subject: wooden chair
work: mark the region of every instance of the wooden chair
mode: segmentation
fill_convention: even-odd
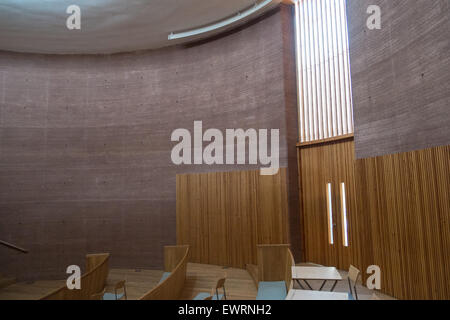
[[[207,292],[202,292],[198,294],[197,295],[194,299],[195,300],[222,300],[222,298],[227,299],[225,287],[226,275],[222,278],[218,279],[218,280],[214,289],[213,287],[212,293],[210,296]],[[223,289],[223,294],[219,294],[219,289]]]
[[[217,299],[219,296],[218,290],[221,289],[223,290],[223,294],[224,300],[227,300],[226,291],[225,287],[226,275],[225,276],[225,277],[218,280],[216,285],[215,292]],[[222,299],[218,299],[216,300],[220,300]]]
[[[358,300],[357,287],[356,289],[358,278],[359,278],[361,273],[360,272],[357,268],[352,265],[350,265],[348,274],[349,294],[349,300]],[[355,296],[353,296],[353,290],[354,292]]]
[[[93,294],[91,296],[90,300],[103,300],[103,297],[105,293],[106,289],[105,287],[101,292]]]
[[[121,281],[117,282],[114,287],[114,293],[105,293],[103,297],[103,300],[127,300],[126,283],[125,279]]]

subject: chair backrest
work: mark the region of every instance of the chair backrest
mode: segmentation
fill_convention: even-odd
[[[123,292],[123,296],[119,299],[121,300],[122,299],[127,300],[126,283],[126,281],[124,280],[117,282],[114,288],[116,297],[116,300],[120,292],[118,292],[122,289]]]
[[[355,267],[352,265],[350,265],[348,273],[349,292],[353,297],[353,292],[354,292],[356,300],[358,300],[358,296],[356,287],[360,274],[360,270]],[[352,281],[353,283],[353,284],[351,283]]]
[[[226,277],[227,275],[225,274],[223,278],[218,279],[215,289],[215,293],[217,297],[218,300],[219,296],[219,289],[221,288],[223,290],[224,298],[226,301],[227,299],[225,285]]]
[[[352,265],[350,265],[348,275],[349,279],[356,285],[357,282],[360,275],[360,273],[359,269],[358,269]]]
[[[216,285],[216,289],[223,288],[226,280],[226,277],[222,278],[218,280]]]
[[[97,293],[91,295],[90,301],[91,300],[103,300],[103,297],[105,293],[106,289],[105,287],[103,290]]]

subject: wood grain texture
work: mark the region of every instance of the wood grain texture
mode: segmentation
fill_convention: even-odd
[[[228,300],[254,300],[257,294],[257,288],[250,275],[246,270],[234,268],[229,268],[225,269],[221,266],[208,265],[192,263],[188,263],[187,270],[186,281],[180,299],[185,300],[192,300],[199,292],[211,292],[218,280],[226,274],[226,281],[225,283]],[[127,292],[128,300],[137,300],[150,290],[158,285],[164,270],[119,269],[111,269],[109,275],[106,290],[106,292],[113,292],[113,287],[119,280],[126,280]],[[48,293],[62,286],[65,280],[52,280],[53,281],[20,282],[5,288],[0,289],[0,300],[36,300]]]
[[[298,148],[301,196],[301,206],[305,252],[304,261],[317,263],[328,266],[335,266],[340,269],[347,270],[350,264],[358,265],[360,261],[360,249],[357,231],[354,227],[358,222],[360,213],[356,208],[356,193],[354,181],[354,144],[352,138],[345,137],[342,141],[331,141],[317,145],[305,145]],[[349,247],[344,247],[343,243],[341,211],[340,183],[345,182],[346,188],[346,195]],[[327,214],[327,183],[331,183],[331,198],[333,225],[333,246],[329,242],[329,232]]]
[[[165,246],[164,249],[164,271],[167,272],[172,272],[184,258],[186,254],[186,251],[189,246]]]
[[[90,300],[92,295],[102,291],[105,287],[109,271],[108,263],[109,263],[110,254],[107,253],[103,254],[94,254],[86,256],[86,260],[87,272],[81,276],[81,290],[70,290],[65,283],[62,287],[47,295],[41,298],[41,300]]]
[[[225,287],[226,288],[227,300],[255,300],[257,293],[257,289],[249,273],[245,270],[237,268],[226,268],[225,270],[223,266],[208,265],[193,263],[188,263],[187,277],[184,289],[180,299],[185,300],[191,300],[202,292],[210,293],[217,284],[217,280],[225,276],[226,276]]]
[[[257,275],[258,283],[262,281],[285,281],[286,289],[288,291],[293,288],[293,283],[291,269],[295,264],[290,248],[290,244],[272,244],[268,245],[257,245]]]
[[[354,160],[353,141],[342,141],[314,146],[298,148],[302,205],[301,209],[304,226],[305,260],[346,270],[352,264],[361,270],[364,283],[367,278],[366,270],[369,265],[380,265],[382,291],[399,299],[449,299],[450,267],[450,200],[449,196],[450,182],[450,147],[446,146],[359,160]],[[348,221],[349,247],[344,247],[342,241],[341,215],[339,187],[340,182],[346,182],[347,217]],[[327,221],[325,186],[330,181],[333,186],[333,197],[334,245],[328,244]]]
[[[165,247],[164,253],[165,257],[165,267],[172,267],[176,262],[176,266],[172,269],[170,269],[170,275],[165,280],[161,282],[154,288],[141,297],[139,300],[177,300],[183,291],[186,278],[187,265],[189,260],[189,252],[190,254],[189,246],[186,245],[182,246],[175,246]],[[178,258],[178,262],[174,261]]]
[[[366,218],[360,228],[364,250],[363,262],[365,261],[362,271],[370,264],[381,266],[383,291],[400,299],[450,299],[450,199],[449,195],[450,185],[450,145],[428,149],[373,158],[357,160],[355,167],[357,180],[356,184],[358,192],[358,208]]]
[[[190,244],[192,250],[191,257],[192,262],[211,264],[244,268],[247,263],[256,264],[256,244],[287,243],[288,239],[287,199],[286,168],[281,168],[278,174],[273,176],[261,176],[259,171],[218,172],[202,174],[193,174],[177,175],[177,244]]]

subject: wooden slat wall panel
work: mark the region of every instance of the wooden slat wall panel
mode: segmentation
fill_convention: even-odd
[[[316,146],[312,145],[298,148],[300,179],[302,194],[303,231],[305,236],[305,261],[335,266],[342,269],[347,269],[351,263],[357,266],[361,264],[359,253],[361,249],[357,237],[355,226],[358,220],[363,220],[356,209],[356,203],[353,166],[354,158],[354,146],[352,138],[342,141],[334,141]],[[348,231],[349,246],[344,248],[343,244],[341,222],[340,183],[345,182],[347,209]],[[332,183],[332,196],[333,224],[334,244],[330,246],[328,238],[326,183]]]
[[[361,231],[371,234],[371,241],[364,244],[372,253],[372,257],[366,255],[365,264],[376,264],[381,267],[383,291],[403,299],[450,299],[450,226],[449,222],[450,210],[449,190],[450,186],[450,146],[440,147],[380,157],[357,160],[355,165],[358,196],[358,208],[368,216],[369,226],[360,226]]]
[[[354,160],[354,146],[352,141],[345,141],[298,148],[300,174],[302,209],[304,224],[305,257],[307,261],[336,266],[346,270],[350,263],[361,269],[365,281],[367,277],[365,271],[369,265],[377,265],[381,267],[382,291],[401,299],[450,299],[450,199],[449,195],[450,183],[450,146],[445,146],[411,152],[358,160]],[[348,249],[342,248],[337,185],[342,180],[346,182],[349,237],[350,245]],[[334,231],[335,246],[329,246],[327,232],[325,183],[333,182],[333,209],[334,221],[337,225]]]
[[[191,245],[191,261],[195,262],[244,268],[247,263],[256,264],[256,244],[288,243],[287,192],[286,168],[281,168],[279,174],[272,176],[261,176],[259,171],[216,172],[201,174],[189,174],[177,175],[177,243]]]

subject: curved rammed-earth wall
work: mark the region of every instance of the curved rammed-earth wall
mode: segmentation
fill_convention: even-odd
[[[450,114],[449,109],[450,87],[450,41],[448,35],[450,31],[450,2],[446,0],[417,0],[413,1],[403,0],[386,1],[380,0],[349,0],[347,4],[349,31],[349,38],[355,129],[355,142],[356,158],[361,159],[448,145],[450,141]],[[365,25],[370,15],[365,12],[370,5],[379,6],[381,14],[381,29],[369,30]]]
[[[287,167],[291,157],[295,167],[295,151],[296,129],[291,120],[296,119],[295,90],[287,87],[286,80],[294,68],[287,69],[284,41],[291,39],[285,35],[290,13],[283,8],[247,26],[224,36],[197,45],[134,53],[102,56],[68,56],[21,54],[0,52],[0,238],[30,249],[29,255],[20,255],[0,248],[0,272],[27,278],[61,277],[70,263],[82,265],[86,252],[110,252],[112,267],[162,268],[163,246],[175,243],[175,177],[176,173],[255,169],[255,166],[177,166],[171,163],[171,150],[175,143],[170,141],[172,130],[186,128],[193,132],[193,121],[202,119],[204,128],[255,128],[280,129],[280,167]]]

